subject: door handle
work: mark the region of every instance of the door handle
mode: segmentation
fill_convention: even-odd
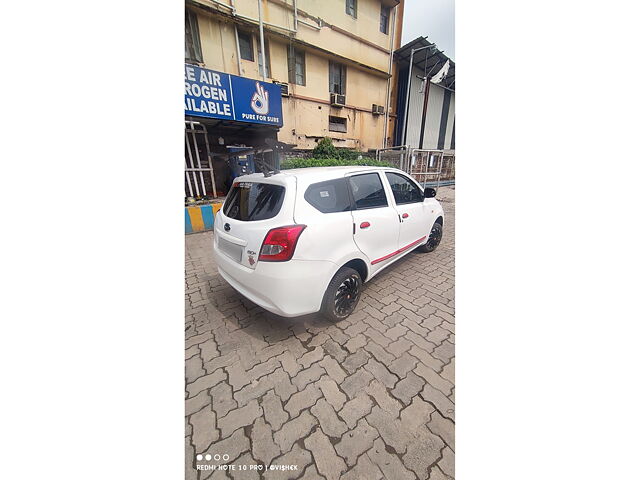
[[[363,222],[360,224],[360,228],[363,229],[369,228],[371,224],[368,222]]]
[[[402,216],[403,219],[405,219],[409,217],[409,214],[407,213],[403,213]]]

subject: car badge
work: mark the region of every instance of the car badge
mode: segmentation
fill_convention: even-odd
[[[226,231],[230,231],[230,227],[231,228],[229,224],[227,223],[225,223],[224,226],[224,230]]]

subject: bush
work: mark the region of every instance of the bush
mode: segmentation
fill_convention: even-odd
[[[314,158],[338,158],[339,156],[338,151],[335,146],[333,146],[331,139],[327,137],[323,137],[318,143],[314,149],[312,153]]]
[[[312,167],[347,166],[363,166],[386,167],[392,167],[394,166],[387,162],[378,161],[372,158],[364,157],[360,159],[351,160],[347,160],[339,158],[289,158],[280,165],[282,170],[288,169]]]
[[[382,167],[394,167],[390,163],[378,161],[372,158],[362,155],[362,153],[354,150],[344,149],[339,149],[334,146],[330,138],[325,137],[318,142],[312,153],[312,158],[289,158],[281,164],[281,169],[303,168],[310,167],[347,166],[355,165]]]

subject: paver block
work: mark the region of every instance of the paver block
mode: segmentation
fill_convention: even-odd
[[[314,405],[318,399],[322,397],[322,393],[318,387],[314,384],[310,384],[299,392],[294,394],[290,397],[289,401],[285,403],[284,408],[290,415],[292,418],[297,416],[301,411]]]
[[[297,417],[284,424],[280,430],[274,434],[274,439],[278,444],[283,452],[288,452],[296,441],[307,436],[308,434],[317,423],[317,421],[309,412],[305,410]]]
[[[212,400],[212,409],[217,412],[218,418],[226,416],[228,412],[238,407],[237,403],[233,398],[232,389],[226,382],[222,382],[210,389],[209,393]]]
[[[193,397],[202,391],[210,388],[216,385],[220,382],[226,379],[226,375],[221,369],[211,374],[202,376],[197,379],[193,382],[189,384],[187,384],[186,389],[189,395],[189,397]]]
[[[273,459],[281,454],[281,451],[278,445],[273,441],[273,432],[269,424],[265,423],[263,417],[259,417],[255,421],[251,430],[251,441],[253,458],[269,465]]]
[[[372,462],[381,470],[385,479],[402,480],[415,480],[416,478],[415,474],[405,468],[398,456],[387,452],[384,442],[379,438],[374,441],[373,448],[367,452],[367,455]]]
[[[420,394],[425,401],[430,402],[435,405],[436,409],[445,417],[455,422],[455,408],[453,402],[448,398],[444,394],[427,383],[426,383],[423,388],[422,392]]]
[[[317,418],[324,433],[329,437],[340,438],[348,429],[346,424],[338,418],[333,408],[325,399],[321,398],[317,402],[310,410],[313,415]]]
[[[370,372],[362,368],[361,369],[352,374],[344,380],[341,385],[342,389],[351,399],[355,398],[358,393],[364,390],[373,378]]]
[[[430,467],[435,464],[440,457],[440,451],[444,446],[444,442],[438,437],[426,430],[420,432],[417,438],[409,443],[406,453],[403,458],[404,465],[409,469],[416,473],[418,478],[428,478],[428,472]]]
[[[325,399],[332,405],[335,411],[341,410],[344,404],[348,400],[345,394],[339,390],[338,386],[335,381],[331,378],[327,376],[323,376],[317,383],[317,385],[321,390]]]
[[[370,413],[373,406],[372,401],[366,394],[362,393],[353,399],[347,402],[338,414],[346,423],[349,428],[354,428],[356,425],[359,419]]]
[[[407,432],[415,433],[419,429],[426,426],[431,417],[431,415],[436,409],[430,404],[426,402],[417,394],[413,399],[410,405],[403,410],[400,415],[401,423]]]
[[[301,371],[291,381],[299,391],[305,388],[305,387],[319,379],[325,372],[321,365],[316,363],[311,366],[311,367]]]
[[[453,450],[455,451],[455,427],[453,422],[449,419],[442,416],[439,411],[434,411],[431,415],[428,425],[429,430],[443,439],[446,444]]]
[[[357,352],[351,355],[342,363],[342,367],[350,374],[354,373],[357,369],[367,363],[370,357],[365,350],[359,349]]]
[[[419,362],[414,370],[416,374],[426,380],[426,382],[430,384],[442,392],[447,396],[451,394],[453,389],[454,385],[432,369]]]
[[[318,472],[328,480],[339,480],[342,473],[346,471],[347,467],[343,459],[337,455],[334,448],[326,435],[321,430],[317,430],[304,440],[305,448],[312,452]]]
[[[398,417],[399,413],[403,406],[398,400],[389,395],[386,387],[382,383],[375,379],[374,379],[366,389],[366,393],[373,397],[380,408],[389,413],[394,417]]]
[[[356,465],[345,474],[342,476],[342,480],[383,480],[383,475],[379,468],[371,461],[368,455],[364,454],[359,457]]]
[[[310,367],[309,366],[323,358],[325,354],[323,348],[320,346],[316,346],[312,351],[305,354],[299,359],[299,363],[306,369]]]
[[[348,466],[354,466],[358,458],[361,454],[373,447],[373,442],[379,435],[377,431],[367,423],[365,419],[360,419],[356,428],[344,434],[341,440],[335,447],[337,453],[344,458]]]
[[[218,424],[221,430],[223,439],[239,428],[244,426],[251,425],[258,416],[262,415],[262,409],[258,404],[257,400],[253,400],[245,406],[229,412],[226,416],[218,420]]]
[[[214,442],[219,438],[219,432],[217,428],[216,413],[209,408],[203,408],[190,416],[189,420],[193,428],[192,441],[196,450],[196,453],[200,453],[204,451]]]
[[[404,353],[388,366],[388,368],[391,372],[395,374],[401,379],[406,377],[407,373],[413,369],[417,363],[417,359],[408,353]]]
[[[374,406],[370,414],[365,417],[369,425],[374,426],[384,440],[384,443],[394,448],[396,452],[403,454],[406,450],[407,444],[413,439],[404,430],[400,421],[387,412],[383,411],[380,407]]]
[[[306,466],[312,462],[312,458],[310,452],[295,445],[289,452],[275,459],[272,463],[274,465],[294,465],[296,468],[292,470],[267,470],[264,475],[265,480],[292,480],[300,477]]]
[[[392,388],[395,386],[399,379],[396,375],[392,374],[383,364],[373,359],[369,359],[368,363],[363,367],[368,370],[373,376],[387,387]]]
[[[274,431],[279,430],[289,417],[288,415],[284,410],[280,400],[272,389],[268,393],[261,398],[261,405],[263,409],[265,419],[271,426]]]

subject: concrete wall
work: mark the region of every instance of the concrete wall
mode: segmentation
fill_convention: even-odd
[[[381,0],[358,0],[357,20],[345,13],[345,0],[298,0],[299,19],[315,24],[315,19],[322,19],[323,26],[319,31],[300,24],[296,33],[268,26],[264,26],[266,49],[270,57],[270,76],[267,80],[288,83],[288,67],[287,54],[290,44],[305,51],[306,85],[289,84],[290,97],[282,97],[284,124],[278,135],[278,139],[304,149],[312,149],[321,137],[330,136],[336,146],[354,148],[365,151],[382,147],[383,141],[385,116],[371,114],[372,104],[385,105],[390,51],[399,47],[402,17],[401,5],[397,7],[395,39],[392,46],[391,36],[379,31]],[[232,16],[229,10],[206,0],[187,0],[187,7],[197,13],[204,67],[237,75],[259,79],[258,60],[259,33],[257,22]],[[262,1],[263,21],[293,29],[293,13],[290,0],[235,0],[237,14],[258,19],[258,1]],[[335,108],[329,105],[329,60],[345,64],[347,69],[346,100],[347,107]],[[238,65],[234,23],[243,30],[253,32],[254,61],[240,60],[240,71]],[[329,115],[347,118],[347,132],[329,132]],[[230,1],[220,0],[230,6]]]

